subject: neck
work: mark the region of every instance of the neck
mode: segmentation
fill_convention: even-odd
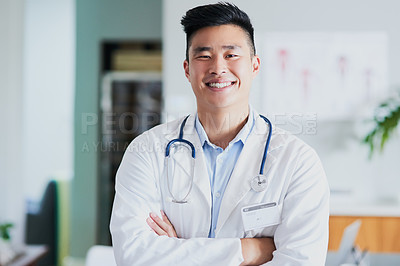
[[[224,108],[220,108],[213,110],[202,111],[198,108],[198,113],[199,119],[208,137],[210,142],[224,149],[225,149],[228,145],[236,136],[246,123],[248,119],[249,113],[249,108],[247,103],[243,108],[231,108],[228,110]]]

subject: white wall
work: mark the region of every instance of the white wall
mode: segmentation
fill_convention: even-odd
[[[23,0],[2,0],[0,3],[0,111],[0,122],[1,120],[0,132],[0,222],[9,221],[15,223],[16,229],[22,229],[23,215],[23,194],[21,186],[22,182],[22,170],[21,166],[22,148],[21,142],[22,130],[22,59],[23,35]],[[12,230],[13,236],[17,242],[22,242],[23,236],[22,231]]]
[[[25,0],[24,47],[24,92],[23,96],[24,114],[23,145],[24,149],[22,162],[25,185],[25,196],[39,200],[45,187],[50,178],[71,178],[73,166],[73,107],[75,56],[75,0]]]
[[[24,235],[25,198],[40,199],[46,184],[51,177],[70,177],[72,170],[73,126],[72,122],[73,108],[75,41],[75,26],[74,0],[51,1],[47,0],[1,0],[0,5],[0,120],[2,124],[0,132],[0,222],[7,221],[15,223],[15,227],[12,231],[14,241],[22,243]]]
[[[400,25],[398,18],[398,10],[400,10],[400,2],[393,0],[376,1],[372,0],[356,0],[350,1],[344,0],[330,1],[308,0],[287,0],[283,1],[263,0],[236,0],[230,1],[236,4],[249,15],[255,28],[257,45],[257,34],[273,31],[382,31],[388,33],[389,43],[389,84],[400,86],[400,77],[398,73],[400,68]],[[400,140],[391,141],[383,155],[374,156],[373,161],[368,161],[367,157],[368,153],[367,147],[360,144],[362,137],[367,133],[366,124],[359,120],[341,121],[323,121],[317,120],[316,134],[308,135],[303,132],[296,134],[307,141],[318,151],[324,164],[332,189],[349,190],[360,200],[390,200],[400,197],[400,166],[398,162],[400,155]],[[188,9],[201,4],[216,2],[195,0],[184,1],[176,0],[163,0],[163,42],[164,66],[163,81],[165,100],[165,111],[166,119],[192,111],[195,106],[195,101],[191,88],[184,75],[182,65],[185,55],[185,37],[180,24],[180,19]],[[261,94],[259,76],[253,86],[251,101],[252,105],[261,112],[264,112]]]

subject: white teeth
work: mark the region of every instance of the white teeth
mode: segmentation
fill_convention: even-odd
[[[227,82],[225,83],[209,83],[209,86],[212,87],[219,88],[223,88],[228,86],[232,84],[231,82]]]

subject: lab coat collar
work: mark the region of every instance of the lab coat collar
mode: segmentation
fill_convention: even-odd
[[[189,117],[184,128],[184,139],[192,139],[196,141],[191,142],[195,145],[196,151],[201,148],[203,144],[200,139],[195,128],[196,113],[191,113]],[[255,123],[250,135],[262,135],[264,138],[267,131],[268,133],[268,126],[264,120],[260,117],[259,113],[250,107],[250,111],[252,111],[254,117]],[[272,135],[270,143],[268,153],[279,147],[283,145],[285,142],[283,135],[287,134],[283,130],[277,129],[271,121],[272,125]],[[184,117],[172,122],[166,127],[170,129],[165,134],[166,140],[170,141],[173,139],[178,138],[181,124],[185,117]]]
[[[285,136],[286,132],[280,129],[276,128],[276,127],[271,120],[272,130],[272,134],[270,143],[268,151],[268,153],[284,145],[285,141],[284,134]],[[265,137],[269,136],[264,134],[269,131],[268,125],[263,118],[260,117],[260,114],[255,111],[254,113],[256,120],[255,118],[255,123],[254,134],[258,135],[262,135]]]

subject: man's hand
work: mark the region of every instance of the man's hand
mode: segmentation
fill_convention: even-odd
[[[161,210],[162,219],[155,214],[155,213],[151,212],[146,220],[147,223],[150,227],[156,234],[160,236],[162,235],[166,235],[170,237],[177,237],[176,231],[164,212],[164,211]]]
[[[241,239],[242,249],[243,256],[244,260],[241,265],[260,265],[272,260],[272,252],[276,250],[273,238],[269,238],[245,238]]]

